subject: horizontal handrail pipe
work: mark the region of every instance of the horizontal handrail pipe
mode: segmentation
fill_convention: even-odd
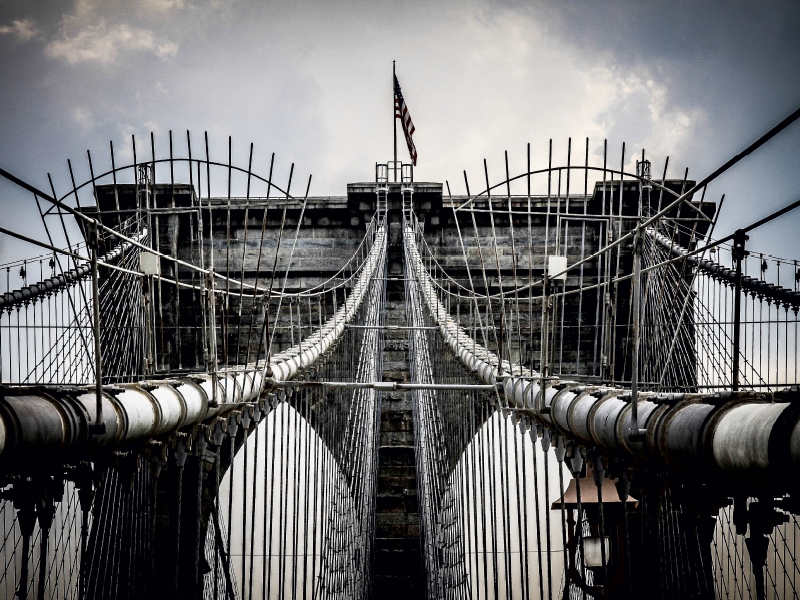
[[[321,381],[287,381],[283,382],[269,381],[270,385],[279,388],[319,388],[342,389],[373,389],[381,391],[400,391],[429,390],[454,391],[495,391],[498,386],[487,384],[445,384],[423,383],[401,383],[388,381],[374,382]]]

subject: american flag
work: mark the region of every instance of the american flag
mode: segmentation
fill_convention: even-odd
[[[402,125],[410,156],[413,165],[416,166],[417,160],[417,152],[412,138],[415,128],[412,121],[398,81],[395,75],[394,79],[395,101],[395,116],[401,120]]]

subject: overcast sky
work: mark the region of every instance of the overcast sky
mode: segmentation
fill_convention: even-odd
[[[800,3],[794,1],[708,2],[495,2],[240,2],[172,0],[48,1],[0,0],[0,166],[47,190],[48,171],[62,190],[66,184],[68,157],[84,172],[86,150],[104,156],[112,139],[124,161],[132,133],[144,144],[152,130],[159,155],[165,154],[169,129],[182,141],[188,128],[199,139],[208,130],[214,153],[221,159],[228,134],[233,138],[234,162],[245,163],[249,142],[255,143],[255,170],[266,173],[270,152],[277,153],[276,170],[287,175],[292,161],[300,180],[313,173],[312,194],[344,194],[346,182],[372,179],[374,162],[392,158],[391,63],[397,59],[398,76],[417,129],[418,180],[450,181],[455,193],[463,193],[463,168],[478,185],[486,157],[493,179],[501,177],[504,150],[509,152],[512,174],[523,171],[527,142],[532,143],[534,167],[545,165],[548,140],[553,139],[556,163],[566,163],[567,138],[572,137],[576,155],[582,158],[586,136],[595,164],[606,138],[616,167],[624,140],[630,162],[645,148],[659,177],[669,155],[671,177],[701,178],[800,106]],[[800,197],[800,122],[710,188],[708,198],[728,195],[717,233],[724,234]],[[799,213],[753,237],[753,245],[790,258],[800,257]],[[31,198],[0,182],[0,221],[7,226],[36,228]],[[14,247],[0,236],[0,259]]]

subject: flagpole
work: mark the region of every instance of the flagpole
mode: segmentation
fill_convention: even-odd
[[[394,160],[393,164],[394,176],[394,181],[397,182],[397,147],[396,104],[397,99],[396,95],[395,86],[396,77],[395,68],[395,62],[393,59],[393,79],[392,83],[393,97],[393,128],[394,150]]]

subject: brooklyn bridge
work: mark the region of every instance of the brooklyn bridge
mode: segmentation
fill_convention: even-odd
[[[749,244],[748,233],[799,206],[741,221],[736,231],[716,231],[725,196],[710,184],[800,117],[799,110],[700,181],[675,175],[642,152],[602,146],[601,161],[590,160],[590,140],[570,140],[567,153],[536,164],[512,174],[506,153],[503,180],[491,182],[486,161],[482,173],[464,174],[465,195],[451,195],[449,183],[416,182],[412,164],[378,163],[339,197],[310,196],[311,183],[254,155],[254,147],[173,132],[161,147],[153,136],[67,166],[68,178],[39,187],[0,170],[36,206],[46,236],[0,227],[0,234],[30,249],[29,257],[2,265],[4,291],[0,296],[0,591],[6,599],[254,599],[394,598],[467,599],[797,598],[800,522],[800,390],[798,386],[799,261],[765,254]]]

